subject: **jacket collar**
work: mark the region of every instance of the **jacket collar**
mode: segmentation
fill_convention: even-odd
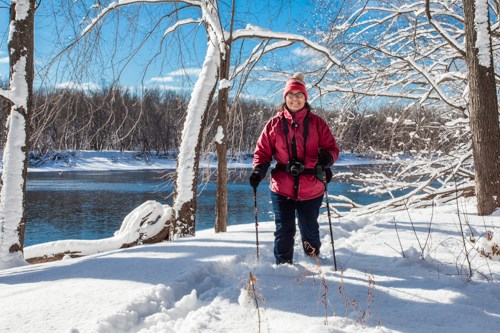
[[[304,107],[303,109],[295,113],[294,114],[290,113],[288,109],[284,108],[283,112],[283,116],[291,123],[293,122],[298,123],[302,123],[308,112],[306,108]]]

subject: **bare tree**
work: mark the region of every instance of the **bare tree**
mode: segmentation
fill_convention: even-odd
[[[456,177],[476,184],[479,214],[486,214],[498,207],[498,196],[500,177],[498,173],[499,161],[498,107],[494,91],[497,78],[492,66],[482,69],[482,73],[469,67],[473,56],[468,48],[477,45],[465,39],[473,38],[474,28],[469,32],[464,25],[466,21],[462,1],[372,1],[368,0],[363,2],[350,1],[351,6],[343,6],[343,11],[330,20],[327,30],[317,29],[320,38],[332,48],[340,49],[346,71],[344,75],[328,75],[322,82],[321,91],[335,95],[337,104],[346,109],[368,103],[376,99],[385,101],[396,100],[405,105],[406,110],[425,108],[439,113],[439,118],[448,120],[439,125],[440,144],[464,141],[476,135],[473,155],[471,145],[460,144],[445,151],[432,150],[430,146],[410,160],[400,160],[408,175],[420,177],[425,173],[428,178],[422,180],[422,191],[439,191],[453,185],[448,181]],[[493,35],[498,31],[498,6],[485,0],[480,2],[494,14]],[[474,119],[473,108],[479,109],[489,109],[489,125]],[[477,80],[487,84],[480,75],[488,76],[491,84],[489,94],[470,80]],[[391,136],[395,147],[410,142],[402,137]],[[490,49],[494,59],[500,56],[497,39]],[[442,180],[440,189],[434,188],[428,180],[436,178]],[[394,123],[395,128],[403,125],[406,120],[404,115]],[[487,96],[487,103],[473,94],[480,91]],[[488,135],[489,139],[485,140],[478,135]],[[488,182],[489,189],[484,188],[483,182]],[[488,155],[488,164],[481,159]],[[380,187],[387,185],[387,178]],[[478,194],[485,190],[489,194]],[[322,6],[331,2],[323,1]],[[472,88],[482,89],[473,92]]]
[[[4,268],[24,263],[23,254],[23,249],[26,219],[25,205],[27,170],[27,158],[29,150],[29,125],[32,108],[32,100],[34,69],[33,55],[34,51],[34,32],[35,0],[19,0],[11,2],[10,13],[10,24],[8,45],[10,64],[10,78],[8,90],[0,90],[0,96],[10,101],[11,107],[6,126],[8,131],[3,156],[2,186],[0,194],[0,265]]]
[[[473,144],[473,152],[475,164],[477,205],[479,215],[488,215],[500,207],[500,134],[498,105],[492,49],[488,1],[463,0],[464,8],[464,20],[466,39],[466,55],[468,71],[470,121]]]

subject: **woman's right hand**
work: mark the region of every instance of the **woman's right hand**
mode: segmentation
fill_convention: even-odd
[[[251,173],[249,180],[250,184],[253,188],[257,188],[257,187],[262,179],[259,171],[255,170]]]

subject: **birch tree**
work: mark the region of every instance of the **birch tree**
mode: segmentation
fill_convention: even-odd
[[[34,30],[35,0],[12,0],[10,10],[10,22],[8,46],[10,65],[10,76],[9,85],[6,90],[0,90],[0,96],[8,100],[11,106],[6,126],[7,130],[7,136],[3,156],[2,186],[0,194],[0,267],[5,268],[19,265],[24,263],[23,248],[26,220],[25,202],[26,198],[27,158],[29,147],[29,122],[32,106],[32,100],[34,69],[33,55],[34,51]]]

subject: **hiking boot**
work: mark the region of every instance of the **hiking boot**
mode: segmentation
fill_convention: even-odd
[[[280,265],[284,264],[293,265],[293,261],[291,260],[282,260],[280,261],[276,260],[276,265]]]

